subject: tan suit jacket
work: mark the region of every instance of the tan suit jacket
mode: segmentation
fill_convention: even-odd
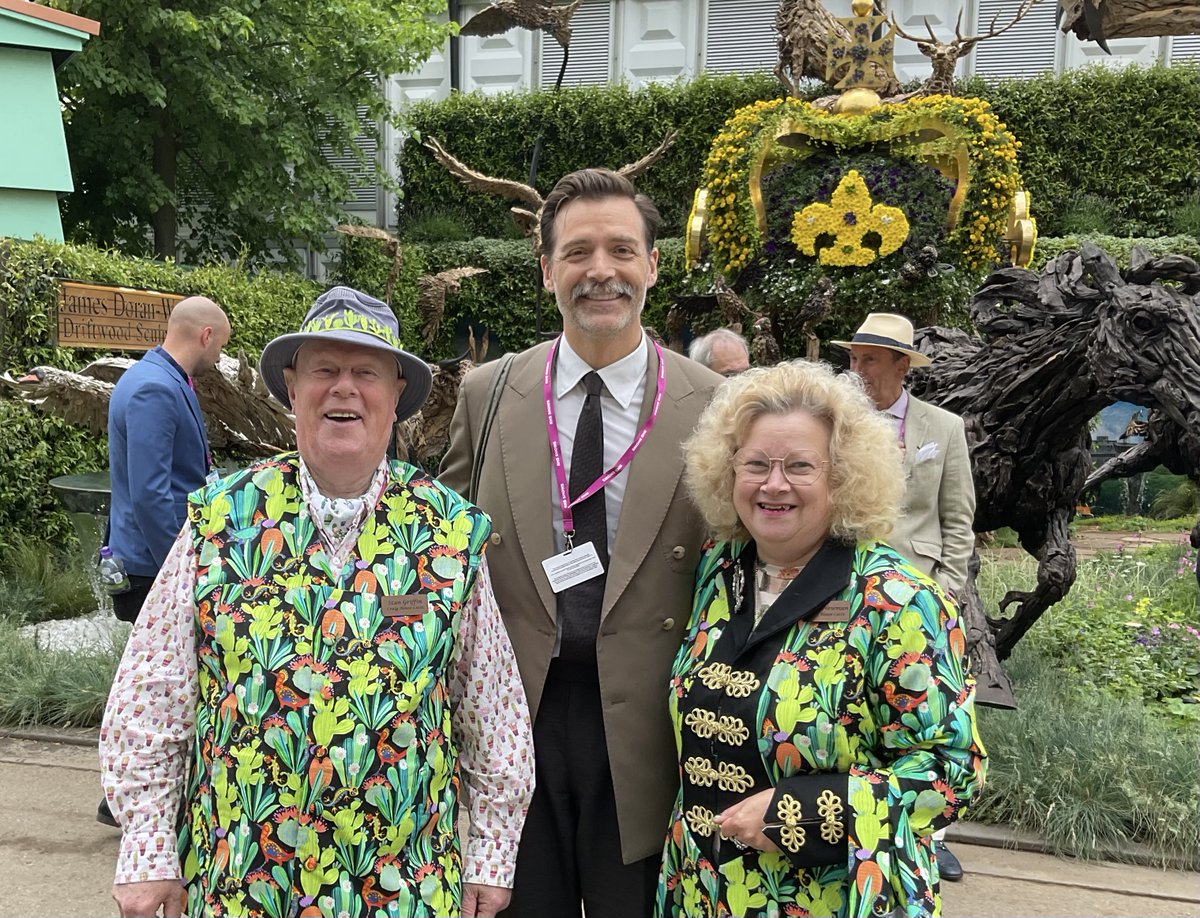
[[[958,591],[966,584],[968,562],[974,550],[973,521],[976,503],[972,471],[962,418],[950,412],[919,400],[910,394],[905,426],[904,463],[907,484],[906,499],[892,534],[887,541],[920,570],[934,578],[943,588]]]
[[[678,784],[678,763],[667,707],[669,670],[679,648],[691,605],[693,582],[705,528],[686,495],[682,477],[682,442],[689,436],[721,377],[693,361],[666,350],[665,396],[655,426],[632,461],[610,559],[597,645],[601,700],[624,860],[628,863],[661,853]],[[556,553],[551,512],[551,459],[542,396],[543,374],[550,344],[545,342],[515,356],[487,447],[476,501],[494,521],[487,566],[515,650],[532,715],[536,716],[556,640],[556,600],[540,562]],[[442,466],[440,480],[465,494],[488,395],[499,362],[489,363],[467,374],[451,425],[451,445]],[[648,418],[655,392],[658,358],[651,348],[641,420]]]

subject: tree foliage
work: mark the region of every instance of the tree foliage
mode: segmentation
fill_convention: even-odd
[[[354,155],[369,174],[374,165],[363,158],[359,142],[376,131],[376,123],[395,120],[377,75],[411,72],[443,43],[450,30],[441,0],[52,0],[57,7],[101,21],[102,29],[61,71],[60,80],[76,189],[65,201],[65,224],[73,238],[145,253],[150,230],[159,257],[176,256],[176,224],[189,229],[180,257],[247,254],[256,260],[297,240],[323,248],[320,237],[350,194],[350,175],[330,164],[330,156]]]

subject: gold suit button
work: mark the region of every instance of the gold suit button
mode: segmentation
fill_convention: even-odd
[[[670,631],[674,627],[675,623],[674,618],[668,617],[662,623],[662,630],[666,631]]]
[[[674,559],[683,559],[686,554],[686,548],[681,545],[677,545],[670,551]]]
[[[493,545],[500,545],[502,541],[501,535],[497,532],[493,532],[490,537],[490,540]]]

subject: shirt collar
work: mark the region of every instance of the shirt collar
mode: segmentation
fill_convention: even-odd
[[[909,400],[909,395],[906,388],[902,388],[900,395],[892,405],[885,409],[885,413],[887,413],[895,418],[902,419],[906,417]]]
[[[636,393],[638,386],[645,378],[649,362],[645,331],[643,331],[639,345],[629,354],[617,361],[597,370],[607,389],[623,410],[628,408]],[[592,369],[571,347],[564,334],[559,340],[555,371],[555,398],[561,398],[581,381],[584,375]]]
[[[163,358],[178,374],[184,381],[191,385],[191,377],[161,344],[152,349]]]

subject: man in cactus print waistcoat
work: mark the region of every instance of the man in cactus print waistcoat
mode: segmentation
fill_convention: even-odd
[[[276,337],[263,351],[259,369],[270,392],[295,413],[298,450],[263,461],[190,494],[188,516],[127,645],[105,715],[100,744],[106,791],[123,833],[113,893],[123,916],[147,915],[376,916],[493,915],[508,903],[518,843],[533,785],[532,737],[526,700],[482,555],[492,526],[485,513],[411,465],[385,459],[393,424],[419,411],[432,386],[429,366],[401,348],[397,320],[384,303],[341,286],[318,297],[298,333]],[[460,789],[469,827],[464,847],[459,834]]]

